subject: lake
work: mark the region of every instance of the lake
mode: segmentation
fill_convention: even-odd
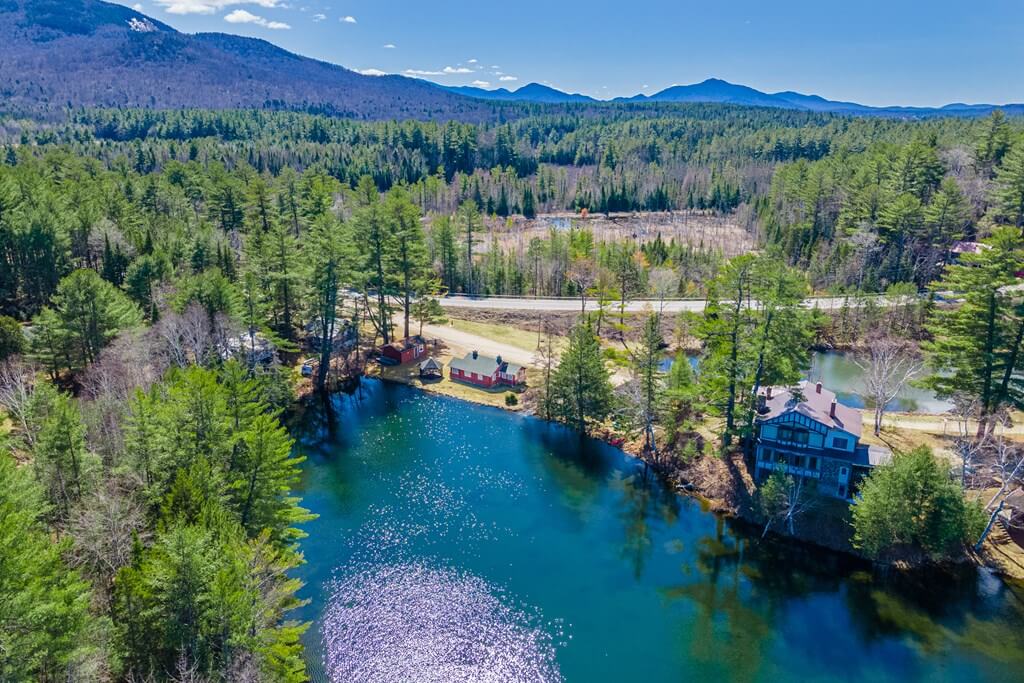
[[[864,372],[856,363],[853,356],[849,353],[836,351],[818,351],[811,354],[811,366],[805,374],[805,379],[812,381],[822,381],[825,386],[836,393],[838,402],[853,408],[864,409],[869,403],[864,396],[865,390],[863,380]],[[937,397],[933,391],[909,385],[902,388],[897,397],[888,404],[887,409],[891,411],[933,414],[942,414],[954,408],[952,402]],[[674,358],[670,356],[665,358],[661,365],[661,370],[666,373],[671,367]],[[695,371],[698,370],[698,357],[694,354],[688,358]]]
[[[853,559],[767,539],[703,510],[696,500],[675,495],[619,450],[534,419],[368,380],[356,395],[335,397],[332,411],[309,411],[297,431],[300,450],[308,456],[299,493],[318,518],[305,526],[302,596],[311,601],[297,616],[314,622],[305,639],[313,680],[352,683],[364,681],[646,681],[1018,681],[1024,662],[1024,608],[1008,586],[984,571],[882,579]]]

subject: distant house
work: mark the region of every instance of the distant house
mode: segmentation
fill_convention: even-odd
[[[862,416],[861,411],[839,404],[834,393],[824,388],[821,383],[802,382],[795,388],[763,387],[758,394],[755,479],[761,483],[775,470],[817,482],[816,490],[819,494],[847,500],[852,498],[862,480],[872,468],[889,460],[892,455],[887,449],[861,444]]]
[[[991,248],[991,246],[980,242],[966,241],[957,241],[950,247],[947,261],[950,263],[960,263],[963,255],[967,254],[978,255]]]
[[[414,336],[403,340],[394,342],[381,347],[381,353],[382,357],[393,364],[404,364],[418,360],[426,354],[426,342],[421,336]]]
[[[473,351],[461,359],[455,359],[450,362],[450,377],[454,380],[465,382],[486,388],[504,385],[515,388],[524,385],[526,381],[526,368],[503,360],[500,356],[496,358],[480,355],[477,351]]]
[[[223,360],[227,360],[231,358],[237,358],[251,365],[270,365],[277,360],[275,347],[267,337],[260,332],[254,332],[251,337],[247,331],[235,337],[228,338],[224,347],[220,349],[220,355]]]

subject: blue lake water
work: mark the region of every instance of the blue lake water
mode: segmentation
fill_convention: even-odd
[[[844,352],[827,351],[812,353],[811,366],[805,374],[805,378],[814,381],[822,381],[825,386],[836,393],[839,402],[850,407],[864,409],[870,403],[865,397],[864,372],[856,363],[852,355]],[[939,398],[930,390],[915,386],[911,382],[902,388],[897,397],[888,404],[887,409],[891,411],[937,414],[945,413],[954,407],[950,401]],[[666,372],[672,367],[673,357],[666,357],[661,364],[661,371]],[[698,357],[694,355],[689,357],[690,362],[695,371],[699,368]]]
[[[306,637],[313,680],[335,682],[460,681],[771,681],[1016,681],[1024,667],[1024,608],[1009,586],[982,572],[880,579],[858,561],[766,539],[703,510],[697,501],[675,495],[618,450],[534,419],[371,381],[355,395],[335,397],[332,411],[308,411],[297,430],[301,449],[307,456],[300,493],[318,519],[306,525],[302,595],[311,601],[298,616],[314,623]]]

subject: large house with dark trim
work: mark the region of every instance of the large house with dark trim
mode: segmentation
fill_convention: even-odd
[[[872,468],[889,460],[892,454],[886,449],[860,443],[863,421],[861,411],[839,403],[834,393],[824,388],[820,382],[812,383],[804,381],[792,388],[765,387],[758,391],[755,478],[760,484],[775,470],[816,482],[817,494],[851,500],[861,481]]]
[[[526,381],[526,367],[505,361],[500,356],[496,358],[480,355],[477,351],[473,351],[461,359],[454,359],[449,363],[450,369],[450,379],[468,383],[485,388],[490,388],[503,385],[515,388],[525,385]]]

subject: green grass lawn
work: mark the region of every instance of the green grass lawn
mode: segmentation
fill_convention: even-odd
[[[517,328],[513,326],[499,324],[461,320],[452,318],[450,322],[452,327],[457,330],[482,337],[532,352],[537,349],[538,341],[537,333]]]

